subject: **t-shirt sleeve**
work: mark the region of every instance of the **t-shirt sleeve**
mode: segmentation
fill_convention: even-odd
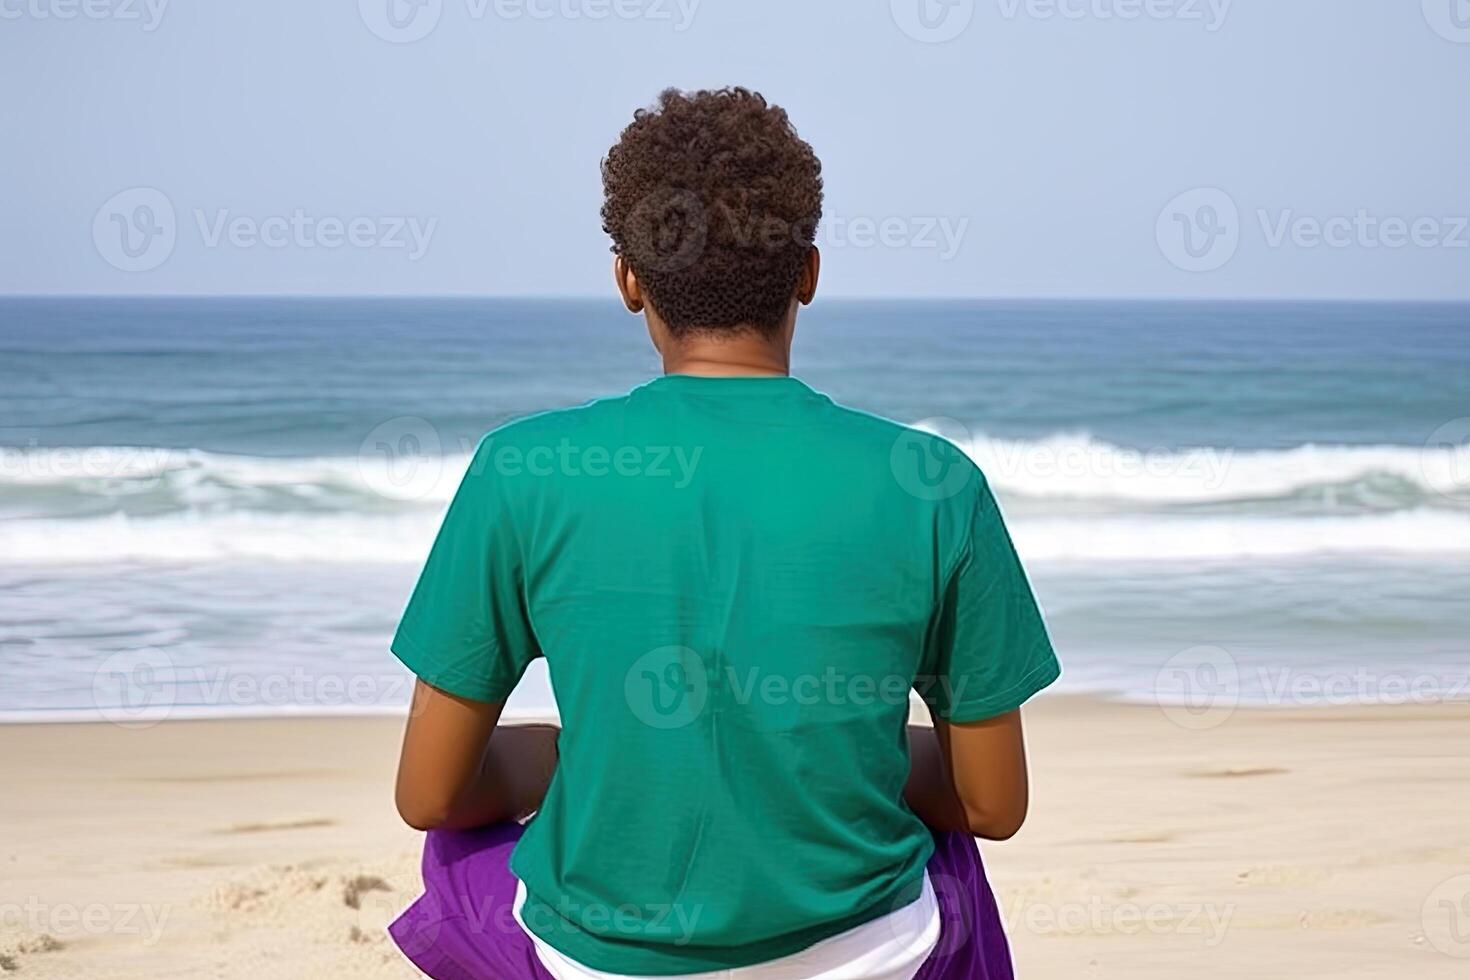
[[[525,604],[523,572],[518,537],[490,462],[488,437],[478,448],[446,514],[392,642],[391,650],[420,680],[452,694],[478,701],[503,702],[515,687],[532,659],[540,655]]]
[[[1017,556],[992,493],[981,480],[967,533],[948,577],[930,634],[926,673],[916,685],[933,712],[944,720],[961,723],[979,721],[1013,711],[1059,676],[1060,668],[1031,588]]]

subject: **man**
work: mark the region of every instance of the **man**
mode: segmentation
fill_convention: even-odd
[[[671,90],[635,117],[603,163],[604,226],[613,241],[615,282],[627,310],[643,316],[666,373],[625,395],[513,422],[484,438],[454,499],[392,646],[420,679],[402,753],[396,801],[406,821],[430,833],[425,857],[426,895],[392,927],[403,950],[430,976],[924,978],[1010,976],[1009,957],[971,835],[1003,840],[1019,829],[1028,805],[1019,705],[1058,676],[1057,661],[990,491],[969,459],[940,438],[841,407],[788,374],[798,308],[813,301],[819,276],[820,163],[780,109],[742,88],[686,94]],[[503,703],[532,659],[545,656],[563,727],[496,728]],[[910,688],[929,703],[935,727],[908,729]]]

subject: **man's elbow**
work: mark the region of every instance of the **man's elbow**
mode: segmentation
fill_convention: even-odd
[[[1028,811],[1024,805],[1004,808],[990,808],[967,805],[964,807],[966,821],[969,832],[972,836],[993,841],[1003,841],[1011,839],[1023,826]]]
[[[395,796],[396,808],[402,820],[413,829],[425,832],[443,828],[450,822],[450,806],[448,801],[418,799],[400,793]]]

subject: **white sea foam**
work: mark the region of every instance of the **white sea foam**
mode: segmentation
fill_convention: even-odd
[[[189,514],[142,518],[118,514],[88,519],[9,521],[0,524],[0,560],[57,563],[84,563],[116,561],[194,562],[240,559],[263,559],[288,562],[361,563],[368,562],[419,562],[425,557],[437,523],[436,514],[381,516],[232,513],[216,515]]]
[[[1174,561],[1340,554],[1391,555],[1470,555],[1470,516],[1426,509],[1385,514],[1299,518],[1122,516],[1098,519],[1024,519],[1011,521],[1011,531],[1023,560],[1035,561],[1108,560]]]
[[[270,457],[222,454],[199,450],[146,447],[0,448],[0,507],[23,494],[59,511],[69,512],[80,504],[115,504],[120,512],[145,499],[154,508],[187,510],[192,507],[219,509],[338,509],[346,512],[411,504],[441,504],[451,497],[469,464],[469,455],[403,455],[392,458],[368,451],[358,456]]]
[[[1427,495],[1470,496],[1470,445],[1446,447],[1307,445],[1289,449],[1245,450],[1212,447],[1144,450],[1117,446],[1082,435],[1060,435],[1038,440],[1005,440],[976,436],[963,445],[1000,492],[1033,499],[1124,500],[1163,504],[1280,498],[1313,488],[1351,485],[1377,477],[1389,479]],[[0,495],[10,488],[43,488],[54,493],[107,497],[162,490],[177,494],[181,505],[197,502],[218,503],[230,492],[285,491],[305,497],[330,492],[382,497],[389,502],[442,502],[449,499],[468,465],[468,455],[383,457],[378,455],[274,458],[148,447],[86,447],[80,448],[0,449]]]
[[[335,563],[418,563],[425,557],[438,520],[435,512],[393,516],[226,514],[137,518],[120,515],[74,520],[9,521],[0,526],[0,560],[15,562],[80,563],[115,561],[199,562],[238,559]],[[1323,554],[1446,555],[1470,554],[1470,514],[1425,510],[1340,517],[1211,517],[1128,515],[1094,518],[1014,518],[1009,523],[1018,549],[1025,560],[1186,560]]]
[[[1141,450],[1116,446],[1081,435],[1061,435],[1037,441],[1011,441],[976,437],[963,446],[999,492],[1034,499],[1122,500],[1161,504],[1234,501],[1247,502],[1288,497],[1315,488],[1348,487],[1376,478],[1394,481],[1411,494],[1470,497],[1470,446],[1440,447],[1306,445],[1282,450],[1243,450],[1209,447],[1174,450]]]
[[[973,438],[966,446],[1006,504],[1017,545],[1027,560],[1113,559],[1182,560],[1361,552],[1412,555],[1470,553],[1470,447],[1306,446],[1281,450],[1194,449],[1147,452],[1115,446],[1083,436],[1058,436],[1031,442]],[[124,560],[173,562],[260,559],[284,561],[416,563],[425,555],[441,511],[468,466],[468,456],[268,458],[155,448],[0,449],[0,561],[86,563]]]

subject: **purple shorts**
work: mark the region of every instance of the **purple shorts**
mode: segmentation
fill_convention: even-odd
[[[425,892],[389,926],[389,934],[405,955],[425,974],[435,980],[553,980],[539,961],[532,942],[515,920],[512,909],[517,883],[508,866],[510,853],[524,830],[519,824],[507,824],[471,831],[432,831],[427,835],[422,868]],[[941,935],[936,947],[915,980],[1013,980],[1010,955],[995,898],[986,879],[974,839],[960,833],[935,833],[935,850],[927,868],[941,912]]]

